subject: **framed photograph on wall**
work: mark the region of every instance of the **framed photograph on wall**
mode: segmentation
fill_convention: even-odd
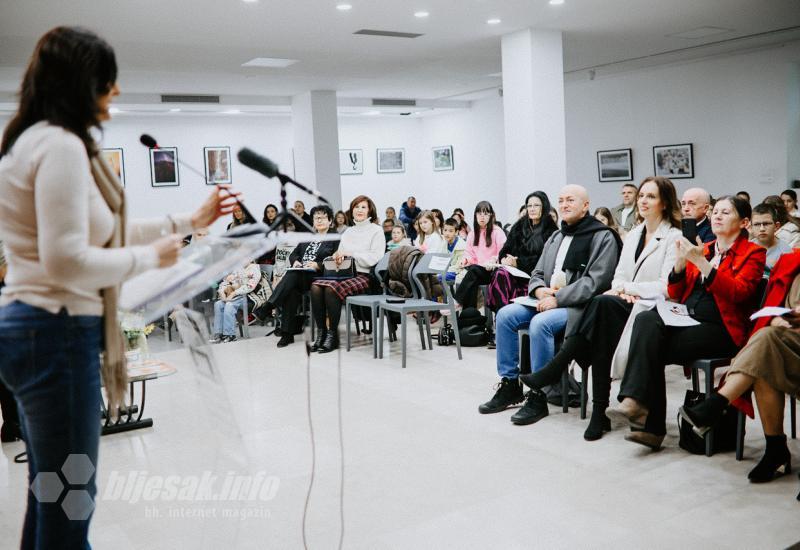
[[[633,181],[632,158],[632,149],[626,149],[599,151],[597,153],[598,176],[600,182],[625,181]]]
[[[204,147],[205,175],[207,185],[224,184],[228,184],[232,183],[230,148],[226,146],[222,147]]]
[[[654,172],[656,176],[663,176],[671,179],[694,178],[693,145],[689,142],[688,144],[666,145],[653,147]]]
[[[179,186],[178,159],[178,152],[176,147],[162,147],[160,149],[149,149],[151,174],[151,185],[154,187],[175,186]]]
[[[363,174],[363,150],[347,149],[339,150],[340,175],[359,175]]]
[[[405,172],[405,149],[377,149],[377,173],[394,173]]]
[[[453,146],[450,146],[433,147],[433,171],[449,171],[454,170]]]
[[[124,153],[122,148],[103,148],[101,153],[106,161],[111,167],[117,175],[123,186],[125,185]]]

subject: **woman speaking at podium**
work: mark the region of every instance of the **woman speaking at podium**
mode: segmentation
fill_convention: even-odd
[[[193,214],[176,214],[153,220],[127,221],[123,189],[113,170],[98,156],[98,146],[89,132],[109,119],[109,103],[119,92],[114,50],[102,39],[85,29],[60,27],[47,32],[37,44],[22,81],[18,110],[6,127],[0,145],[0,240],[4,241],[8,270],[0,302],[0,378],[14,394],[28,456],[30,483],[38,472],[59,472],[70,455],[85,455],[77,460],[90,462],[96,472],[100,431],[101,373],[111,412],[124,401],[126,375],[122,340],[116,317],[118,286],[127,279],[149,269],[172,265],[177,259],[182,235],[207,226],[232,211],[235,199],[217,189]],[[70,486],[88,491],[93,500],[68,516],[59,503],[40,503],[34,490],[29,491],[21,544],[23,548],[88,548],[88,530],[96,489],[94,472],[84,486]]]

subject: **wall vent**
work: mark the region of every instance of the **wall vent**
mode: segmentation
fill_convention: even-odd
[[[192,103],[197,104],[201,103],[214,104],[220,104],[220,95],[206,95],[184,94],[161,94],[161,103]]]
[[[407,38],[412,39],[417,38],[424,35],[423,34],[402,32],[390,31],[377,30],[371,29],[360,29],[352,34],[360,35],[377,36],[399,38]]]
[[[410,99],[372,99],[372,106],[399,107],[415,107],[417,104],[416,100]]]

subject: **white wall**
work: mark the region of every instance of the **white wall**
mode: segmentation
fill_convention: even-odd
[[[787,174],[789,123],[796,127],[799,122],[789,120],[790,97],[798,92],[797,79],[791,80],[792,62],[800,59],[800,46],[791,47],[635,72],[591,81],[568,82],[566,88],[567,144],[567,173],[569,181],[589,187],[593,206],[613,206],[619,203],[619,183],[599,183],[596,164],[596,150],[633,148],[634,183],[653,173],[652,146],[690,142],[694,144],[695,178],[675,180],[680,194],[688,186],[701,186],[718,196],[747,188],[755,201],[781,191],[796,174]]]

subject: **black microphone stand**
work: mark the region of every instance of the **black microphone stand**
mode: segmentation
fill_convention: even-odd
[[[284,232],[288,231],[288,222],[291,220],[297,230],[298,227],[305,228],[307,232],[314,233],[314,229],[292,210],[289,210],[287,206],[287,195],[286,186],[290,183],[297,185],[293,180],[284,174],[278,172],[277,176],[280,182],[281,189],[280,192],[280,210],[273,223],[269,226],[270,232],[282,228]]]

